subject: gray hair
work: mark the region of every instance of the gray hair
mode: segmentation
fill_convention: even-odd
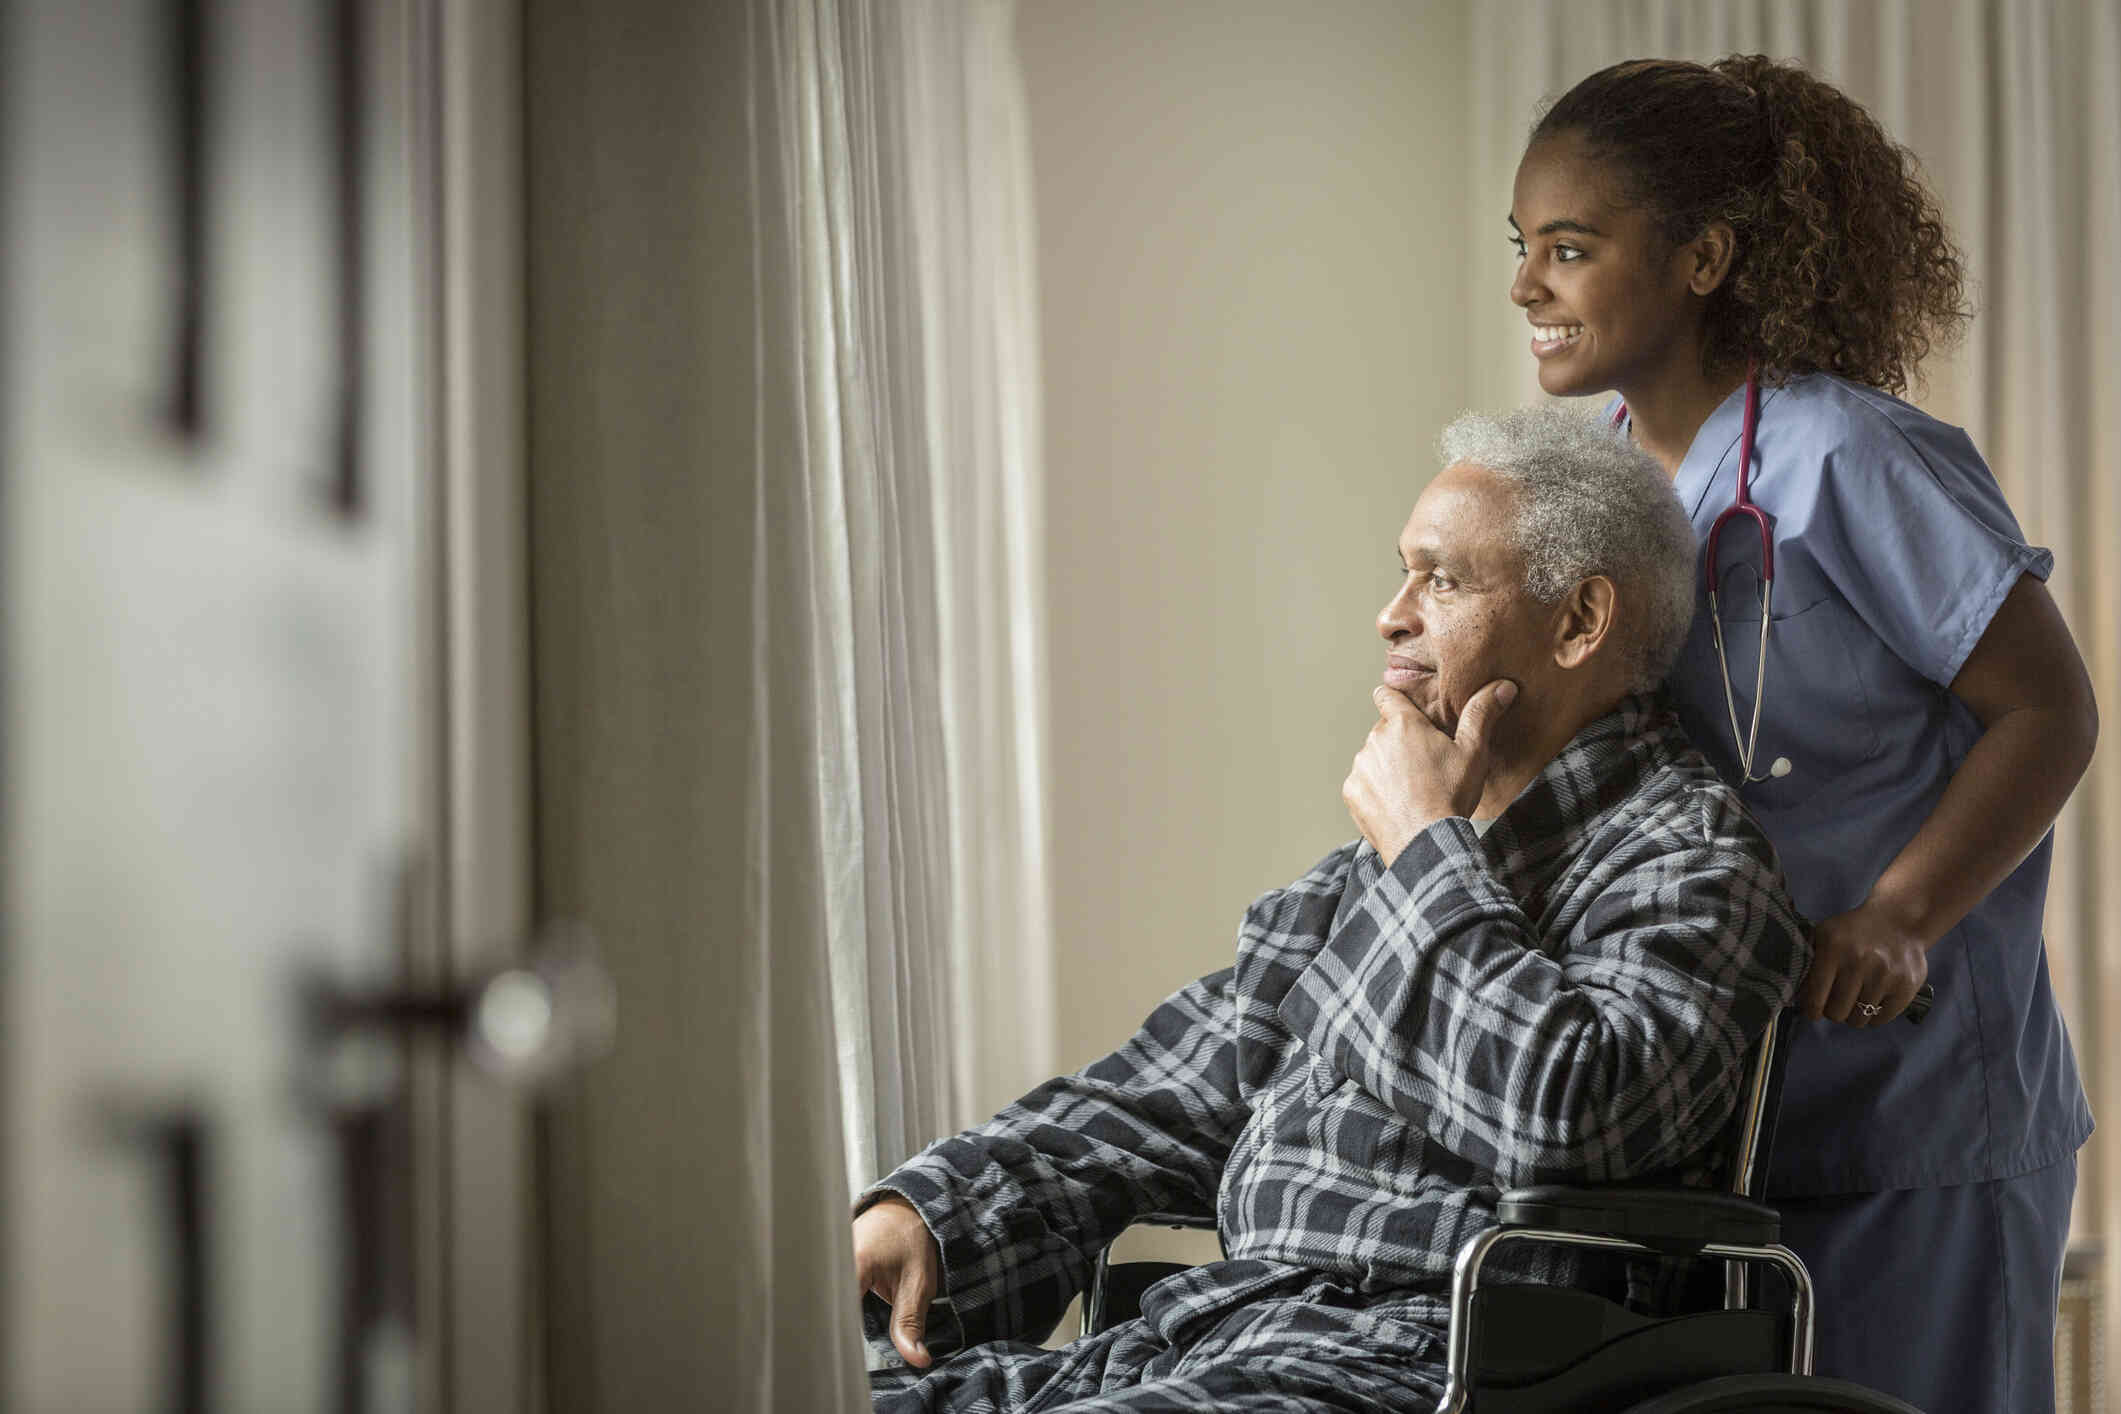
[[[1445,429],[1439,443],[1443,465],[1472,464],[1498,475],[1518,491],[1514,543],[1524,562],[1524,590],[1540,604],[1555,604],[1588,576],[1603,575],[1621,591],[1629,691],[1655,689],[1676,661],[1688,633],[1694,609],[1695,536],[1669,478],[1657,461],[1600,420],[1557,406],[1526,407],[1496,416],[1465,412]]]

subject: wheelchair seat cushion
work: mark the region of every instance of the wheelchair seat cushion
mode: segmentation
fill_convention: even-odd
[[[1471,1351],[1475,1414],[1570,1414],[1587,1409],[1618,1410],[1676,1388],[1737,1371],[1771,1372],[1782,1368],[1789,1347],[1785,1320],[1771,1311],[1715,1309],[1662,1319],[1639,1315],[1590,1292],[1549,1286],[1512,1284],[1482,1288],[1473,1298],[1475,1320]]]

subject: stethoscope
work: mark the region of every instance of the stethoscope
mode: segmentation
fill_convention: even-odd
[[[1753,773],[1762,710],[1774,571],[1772,534],[1767,516],[1750,498],[1749,483],[1759,408],[1757,364],[1747,374],[1736,491],[1733,503],[1716,517],[1706,537],[1704,572],[1714,640],[1733,739],[1738,748],[1743,783],[1754,783],[1787,775],[1792,766],[1786,757],[1777,757],[1764,775]],[[1737,516],[1753,520],[1761,541],[1761,612],[1754,697],[1749,728],[1741,735],[1719,609],[1717,565],[1718,545],[1722,529]],[[1613,416],[1612,426],[1622,428],[1629,414],[1624,401]]]

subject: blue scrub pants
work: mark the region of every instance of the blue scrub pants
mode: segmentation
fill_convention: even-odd
[[[2053,1344],[2061,1274],[2077,1175],[2073,1157],[2015,1178],[1932,1189],[1770,1200],[1782,1213],[1783,1242],[1801,1256],[1815,1281],[1818,1300],[1816,1371],[1896,1395],[1929,1414],[2053,1414]]]

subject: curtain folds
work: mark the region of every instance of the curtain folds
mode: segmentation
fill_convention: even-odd
[[[2121,321],[2121,279],[2106,239],[2121,223],[2121,0],[1886,0],[1858,6],[1830,0],[1510,0],[1474,8],[1473,89],[1481,99],[1471,157],[1477,250],[1497,251],[1515,165],[1538,103],[1609,62],[1653,54],[1708,60],[1736,50],[1799,59],[1870,107],[1892,135],[1919,155],[1966,255],[1977,315],[1963,348],[1932,359],[1913,400],[1968,431],[1988,459],[2029,537],[2057,553],[2049,588],[2070,622],[2105,710],[2105,736],[2094,763],[2058,823],[2046,922],[2049,960],[2101,1129],[2082,1156],[2074,1223],[2079,1235],[2104,1237],[2108,1292],[2121,1291],[2121,1170],[2112,1106],[2121,1093],[2121,1047],[2110,1042],[2121,1008],[2121,730]],[[1536,382],[1519,346],[1521,326],[1499,307],[1473,327],[1475,405],[1510,405],[1537,395]],[[2107,1350],[2121,1349],[2121,1301],[2107,1300]]]
[[[1035,306],[1027,151],[1008,5],[753,0],[751,74],[762,359],[753,676],[758,720],[769,731],[795,714],[810,718],[816,748],[795,759],[763,746],[755,760],[749,798],[762,819],[782,791],[806,791],[818,812],[814,847],[791,854],[758,830],[752,868],[762,908],[784,887],[817,891],[829,960],[850,1184],[859,1188],[934,1137],[964,1126],[1050,1064],[1052,990],[1044,826],[1044,672]]]
[[[1009,5],[948,0],[748,0],[734,6],[532,0],[524,7],[528,397],[537,903],[540,915],[583,919],[598,935],[620,995],[617,1050],[554,1095],[540,1137],[551,1409],[853,1410],[867,1405],[848,1228],[849,1191],[1051,1065],[1035,328],[1024,141]]]

